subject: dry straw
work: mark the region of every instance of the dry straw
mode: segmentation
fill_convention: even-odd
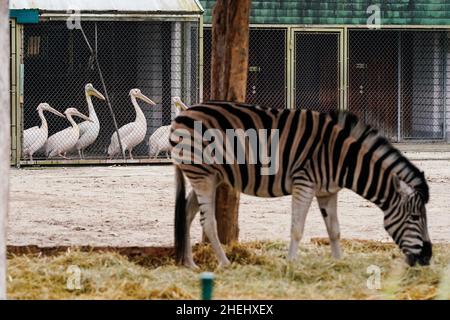
[[[112,252],[87,252],[75,250],[48,256],[33,254],[9,256],[8,296],[13,299],[197,299],[200,295],[199,274],[204,271],[215,271],[214,298],[229,299],[436,299],[448,299],[449,282],[450,245],[435,245],[432,263],[429,267],[407,267],[403,261],[403,256],[394,245],[368,241],[342,241],[344,254],[343,259],[338,261],[331,258],[329,247],[324,240],[316,239],[310,244],[303,244],[299,250],[299,260],[295,263],[286,263],[287,244],[280,242],[256,242],[232,245],[227,248],[227,255],[233,263],[227,269],[217,270],[217,262],[209,245],[197,245],[194,249],[195,259],[201,270],[195,271],[176,266],[171,256],[128,257]],[[368,288],[368,266],[377,266],[380,270],[380,288]],[[69,284],[78,273],[67,272],[75,267],[79,272],[79,287],[73,288]]]

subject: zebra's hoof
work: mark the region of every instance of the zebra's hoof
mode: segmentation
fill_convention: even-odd
[[[188,268],[194,270],[199,270],[200,268],[192,261],[190,262],[184,262],[183,265]]]
[[[223,269],[231,265],[231,262],[227,260],[228,261],[220,262],[219,261],[218,269]]]

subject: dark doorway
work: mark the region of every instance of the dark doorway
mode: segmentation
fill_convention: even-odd
[[[295,107],[297,108],[314,110],[324,112],[335,110],[339,107],[339,33],[321,33],[295,32]]]
[[[393,140],[397,140],[398,104],[398,67],[397,63],[398,47],[398,32],[394,31],[351,31],[349,39],[349,110],[357,115],[367,123],[371,124],[381,131],[389,138]]]

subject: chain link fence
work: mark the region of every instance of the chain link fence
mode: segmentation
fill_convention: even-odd
[[[344,85],[340,80],[342,61],[347,58],[347,106],[343,106],[377,128],[392,141],[441,140],[446,138],[446,112],[450,111],[447,95],[448,32],[431,30],[374,30],[350,29],[345,45],[349,54],[345,57],[340,55],[341,32],[327,32],[299,31],[286,28],[251,28],[250,36],[247,102],[275,108],[286,108],[289,100],[294,107],[328,112],[340,106],[340,92]],[[126,126],[119,132],[129,159],[130,148],[134,158],[167,157],[163,147],[167,140],[163,130],[156,129],[169,125],[177,110],[171,98],[179,96],[188,106],[199,102],[199,22],[111,21],[84,21],[82,26],[91,43],[95,43],[95,34],[97,29],[97,50],[110,100],[119,128]],[[105,95],[93,60],[80,30],[67,28],[65,21],[48,21],[35,25],[25,25],[23,39],[24,85],[23,118],[23,147],[22,160],[30,159],[30,149],[34,160],[60,159],[64,156],[70,159],[81,158],[71,136],[54,136],[51,143],[72,145],[70,149],[51,154],[49,144],[42,141],[41,119],[37,106],[45,102],[61,113],[72,107],[95,120],[87,105],[90,99],[98,120],[95,125],[82,125],[81,136],[86,132],[95,138],[83,148],[83,159],[111,159],[108,151],[115,133],[112,116],[105,101],[85,88],[89,82],[100,94]],[[204,67],[203,100],[210,100],[211,27],[204,28]],[[48,124],[48,138],[72,125],[69,121],[45,110],[43,112]],[[130,91],[137,88],[157,105],[150,104],[137,97],[138,109],[133,106]],[[153,140],[161,146],[149,146],[149,139],[154,134]],[[136,119],[145,124],[131,130]],[[292,39],[292,51],[288,50],[288,39]],[[86,121],[74,115],[76,123]],[[120,152],[112,156],[120,159]],[[94,128],[86,131],[83,127]]]
[[[335,33],[315,32],[295,32],[294,36],[295,46],[294,68],[295,76],[294,80],[295,98],[295,107],[299,109],[308,109],[323,112],[329,112],[335,110],[339,107],[339,34]]]
[[[448,49],[448,42],[447,31],[382,31],[352,30],[349,34],[349,110],[357,114],[360,118],[376,127],[387,137],[392,141],[397,142],[412,140],[432,140],[445,138],[446,89],[446,69]]]
[[[346,44],[339,30],[329,31],[299,30],[287,28],[258,28],[250,28],[249,63],[247,94],[246,101],[250,103],[279,108],[292,107],[327,112],[342,108],[357,114],[361,119],[377,128],[393,142],[440,140],[445,140],[447,133],[446,112],[450,115],[450,102],[447,98],[448,76],[447,66],[450,56],[448,31],[424,30],[383,30],[349,29]],[[210,91],[211,28],[207,27],[204,34],[204,100],[209,100]],[[292,59],[288,59],[291,51],[287,50],[289,38],[292,42]],[[341,50],[346,47],[347,56]],[[343,82],[343,74],[347,79],[347,83]],[[344,59],[348,66],[344,70]],[[341,105],[346,98],[347,104]],[[345,88],[347,96],[343,96]],[[288,106],[288,100],[292,105]]]
[[[259,28],[250,30],[249,39],[249,61],[246,97],[246,102],[274,108],[286,108],[287,100],[287,87],[286,83],[287,75],[287,53],[286,49],[287,45],[287,29],[270,29]],[[211,28],[204,28],[204,71],[203,100],[206,101],[210,100],[211,84],[211,51],[212,39]]]
[[[199,23],[190,21],[170,22],[138,21],[84,21],[81,25],[91,45],[96,47],[99,61],[110,101],[119,128],[119,136],[128,158],[130,149],[135,159],[145,159],[151,157],[167,157],[164,149],[158,155],[148,144],[150,137],[160,127],[169,125],[177,110],[172,101],[172,97],[180,97],[188,106],[199,101]],[[62,159],[79,159],[78,147],[82,149],[84,159],[95,159],[122,158],[122,154],[111,151],[117,149],[113,119],[107,104],[102,97],[105,93],[86,42],[80,30],[67,28],[65,21],[48,21],[33,25],[25,25],[23,39],[24,85],[23,118],[23,145],[22,160],[28,160],[32,154],[33,160]],[[63,114],[68,108],[75,108],[83,114],[90,117],[91,122],[87,122],[75,113],[72,118],[80,125],[72,124],[66,119],[45,111],[47,107],[41,112],[36,108],[43,102]],[[161,135],[153,138],[154,144],[167,145],[167,136]],[[49,126],[42,126],[42,112]],[[141,91],[133,93],[129,90],[137,88]],[[154,101],[153,106],[146,97]],[[92,102],[92,108],[87,107]]]

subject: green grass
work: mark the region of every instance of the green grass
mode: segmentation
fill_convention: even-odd
[[[197,245],[194,250],[195,258],[201,270],[194,271],[175,265],[172,257],[162,256],[154,256],[131,258],[114,253],[85,252],[74,250],[51,256],[28,255],[10,256],[8,260],[8,297],[12,299],[196,299],[200,297],[199,274],[203,271],[214,271],[215,277],[214,298],[219,299],[437,299],[450,299],[450,244],[434,245],[434,253],[431,265],[427,267],[407,267],[403,261],[404,257],[394,245],[375,242],[354,240],[343,242],[343,259],[338,261],[331,258],[329,247],[320,241],[300,246],[298,262],[290,264],[286,262],[287,244],[280,242],[257,242],[238,244],[227,247],[227,255],[233,263],[230,267],[217,271],[217,263],[212,251],[208,245]],[[367,289],[367,281],[369,275],[366,270],[371,264],[381,268],[381,290]],[[70,266],[77,266],[81,272],[81,289],[70,290],[67,287],[67,281],[71,279]]]

